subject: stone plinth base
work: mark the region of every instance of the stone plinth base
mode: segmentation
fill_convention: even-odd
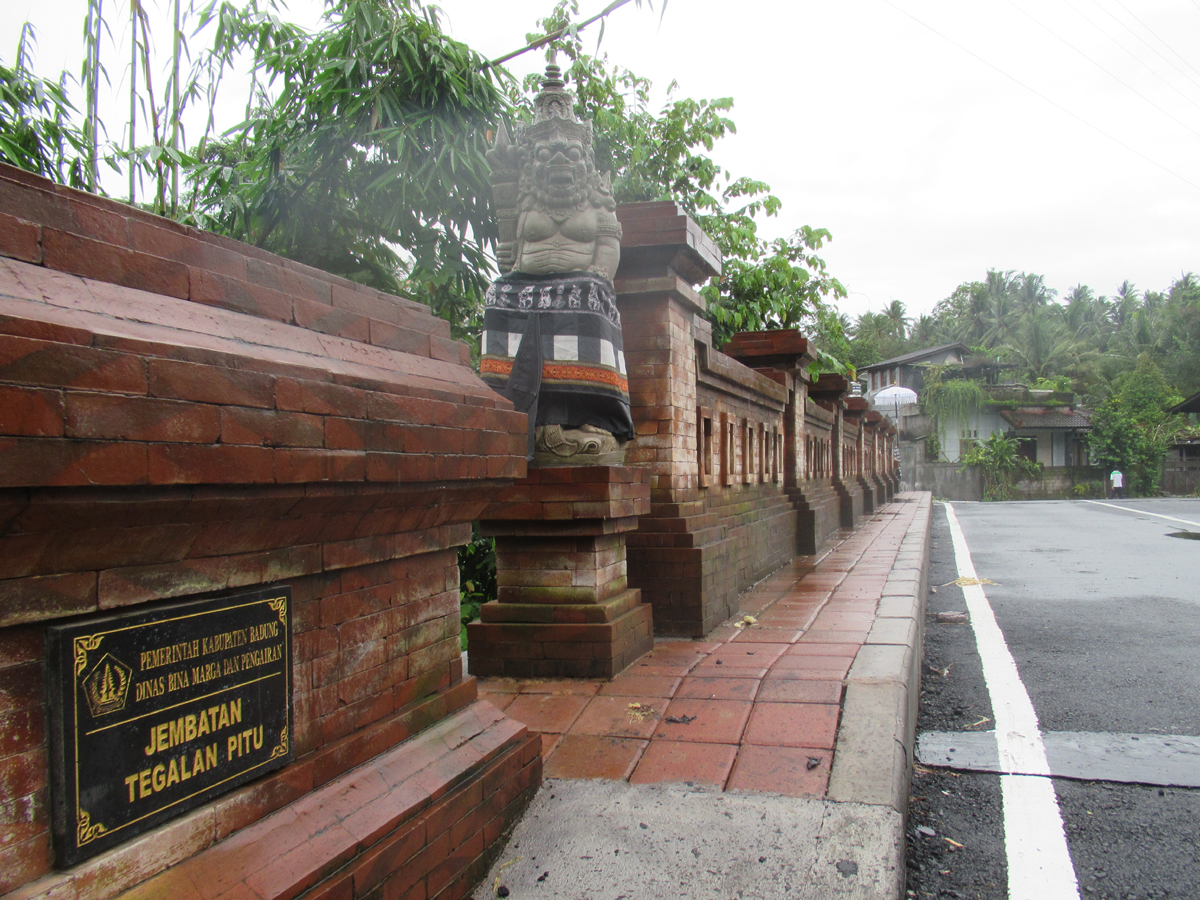
[[[713,494],[700,502],[661,505],[654,515],[641,517],[638,532],[629,536],[629,564],[632,578],[652,598],[656,634],[700,638],[738,612],[740,593],[796,556],[797,519],[794,505],[770,483]]]
[[[854,479],[835,479],[834,486],[840,498],[841,518],[841,527],[849,529],[857,528],[864,514],[864,491],[861,485]]]
[[[858,476],[855,480],[862,490],[864,509],[864,514],[870,514],[876,511],[879,505],[876,496],[876,487],[873,480],[865,476]]]
[[[842,500],[830,479],[811,479],[788,489],[788,495],[798,510],[799,518],[797,533],[797,553],[801,555],[813,555],[820,551],[832,538],[841,526],[842,518]]]
[[[652,607],[641,602],[641,591],[628,588],[625,535],[637,527],[638,516],[649,511],[649,482],[646,472],[640,468],[611,466],[531,469],[527,478],[504,490],[482,515],[481,532],[496,539],[498,599],[482,607],[480,621],[468,625],[468,663],[471,674],[513,677],[612,677],[653,646]]]
[[[873,488],[877,509],[885,505],[890,499],[887,485],[883,477],[877,474],[869,475],[869,480]]]

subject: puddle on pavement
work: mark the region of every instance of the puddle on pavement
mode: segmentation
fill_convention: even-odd
[[[1178,531],[1180,532],[1168,533],[1167,536],[1191,540],[1200,540],[1200,532],[1182,531]]]

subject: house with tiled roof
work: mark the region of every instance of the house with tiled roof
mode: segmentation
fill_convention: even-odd
[[[1090,411],[1077,405],[1072,392],[1032,389],[1020,383],[997,384],[1010,365],[978,354],[962,343],[952,343],[924,349],[860,368],[865,394],[874,409],[895,422],[899,432],[902,482],[911,489],[928,490],[952,499],[978,499],[975,489],[952,490],[949,482],[970,482],[970,473],[960,473],[961,462],[971,447],[997,434],[1018,439],[1020,453],[1044,467],[1039,496],[1072,488],[1077,481],[1096,478],[1091,469],[1086,440],[1091,429]],[[971,379],[980,383],[984,399],[977,409],[963,417],[947,416],[937,423],[920,407],[920,396],[934,370],[940,380]],[[918,401],[905,403],[879,397],[881,391],[894,385],[916,391]]]
[[[860,367],[858,371],[860,381],[864,383],[864,391],[869,397],[887,387],[896,385],[920,392],[924,386],[926,375],[930,369],[949,367],[962,370],[973,377],[978,376],[989,382],[994,381],[1000,371],[1011,366],[999,362],[989,357],[982,356],[961,342],[954,342],[907,353],[896,357]]]

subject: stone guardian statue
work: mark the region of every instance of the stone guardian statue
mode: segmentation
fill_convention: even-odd
[[[581,122],[573,113],[573,95],[567,91],[558,66],[548,65],[531,124],[517,126],[513,141],[502,126],[488,155],[500,228],[498,260],[502,274],[487,290],[482,343],[481,377],[531,417],[529,457],[535,466],[622,464],[625,444],[634,437],[621,330],[613,280],[620,258],[621,227],[616,218],[610,176],[595,172],[591,121]]]

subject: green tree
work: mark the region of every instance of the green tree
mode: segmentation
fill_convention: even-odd
[[[1094,462],[1105,470],[1119,469],[1126,474],[1132,493],[1139,495],[1151,495],[1157,491],[1163,457],[1181,424],[1177,418],[1168,416],[1166,410],[1183,399],[1169,384],[1148,354],[1142,354],[1135,367],[1118,381],[1117,390],[1093,412],[1089,449]]]
[[[1008,500],[1014,496],[1014,479],[1019,476],[1034,477],[1040,473],[1041,465],[1019,454],[1019,441],[1015,438],[1009,438],[995,432],[986,440],[972,447],[963,458],[964,466],[960,471],[969,466],[976,466],[981,470],[984,486],[984,500]]]
[[[1021,367],[1023,374],[1031,381],[1045,379],[1069,369],[1075,361],[1077,345],[1062,322],[1060,315],[1045,307],[1033,307],[1029,313],[1023,317],[1009,335],[1010,342],[1000,345]]]
[[[489,205],[490,187],[486,162],[487,128],[507,107],[493,67],[467,46],[443,34],[435,10],[408,0],[333,0],[325,15],[325,27],[313,36],[293,30],[258,41],[255,64],[258,81],[283,85],[278,98],[262,105],[224,141],[210,143],[189,175],[197,220],[209,228],[328,271],[426,302],[461,334],[472,332],[492,270],[487,251],[494,229]]]

